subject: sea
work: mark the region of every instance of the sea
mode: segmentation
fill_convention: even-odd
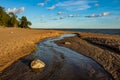
[[[96,33],[107,34],[120,35],[120,29],[56,29],[59,30],[68,31],[81,32],[89,32]]]
[[[89,32],[96,33],[107,34],[120,35],[120,29],[48,29],[38,28],[34,28],[34,29],[47,30],[58,30],[67,31],[80,32]]]

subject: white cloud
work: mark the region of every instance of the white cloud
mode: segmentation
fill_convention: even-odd
[[[25,8],[23,7],[19,8],[20,9],[14,8],[13,9],[7,8],[9,9],[5,12],[9,13],[11,13],[18,14],[24,12]]]
[[[106,16],[110,14],[110,12],[104,12],[100,14],[92,14],[88,16],[85,16],[89,18],[101,17]]]
[[[46,4],[44,3],[39,3],[36,5],[40,6],[44,6]]]
[[[68,17],[80,17],[80,15],[78,14],[69,14]]]
[[[96,3],[96,4],[93,5],[97,7],[100,5]]]
[[[61,17],[49,19],[52,20],[60,20],[66,18],[63,16],[59,16]]]
[[[66,17],[62,16],[58,19],[64,19]]]
[[[74,17],[74,15],[73,14],[69,14],[68,17]]]
[[[56,14],[60,15],[65,14],[65,12],[59,12]]]
[[[78,14],[74,15],[77,17],[80,17],[80,15]]]
[[[110,14],[110,12],[105,12],[104,11],[103,16],[106,16]]]
[[[51,0],[41,0],[43,1],[37,4],[39,6],[43,6],[49,2]]]
[[[57,7],[54,5],[52,6],[47,8],[47,10],[53,10]]]
[[[89,16],[93,17],[97,17],[97,15],[96,14],[92,14]]]
[[[52,18],[54,19],[50,19],[53,20],[60,20],[57,18]]]
[[[68,1],[60,2],[57,4],[56,5],[56,6],[61,7],[62,7],[68,10],[73,10],[71,11],[76,10],[85,10],[90,8],[92,7],[88,4],[98,2],[96,1],[90,1],[84,0],[78,1],[80,0],[72,1],[74,0],[70,1],[71,0]]]

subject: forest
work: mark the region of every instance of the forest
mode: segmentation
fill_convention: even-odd
[[[12,13],[7,13],[4,8],[0,6],[0,26],[7,27],[13,27],[26,28],[31,28],[29,26],[33,24],[29,21],[28,21],[26,16],[22,16],[21,18],[18,18],[16,14]]]

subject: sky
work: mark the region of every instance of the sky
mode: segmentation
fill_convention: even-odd
[[[120,29],[120,0],[0,0],[0,6],[4,7],[5,11],[8,13],[12,12],[16,14],[18,17],[19,19],[21,16],[25,16],[29,19],[28,20],[32,22],[31,28],[71,28],[88,29],[112,29]]]

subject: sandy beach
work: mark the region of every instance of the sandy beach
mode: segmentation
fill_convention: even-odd
[[[73,80],[74,79],[78,80],[82,78],[84,79],[82,80],[88,80],[85,76],[89,74],[88,78],[91,78],[91,80],[95,78],[101,80],[101,79],[105,79],[109,80],[108,78],[112,79],[113,80],[119,80],[120,76],[120,36],[118,35],[97,34],[93,33],[85,33],[83,32],[79,33],[58,31],[56,30],[35,30],[31,29],[11,28],[0,28],[0,70],[1,74],[0,75],[2,79],[3,80],[9,79],[10,80],[28,79],[29,80],[51,80],[55,79],[57,80],[61,78],[63,80],[71,79],[72,80],[72,75],[71,78],[69,76],[69,74],[74,75],[71,73],[75,72]],[[74,55],[81,54],[75,57],[70,59],[68,51],[70,50],[66,51],[63,47],[63,52],[55,51],[54,48],[58,47],[54,45],[51,41],[48,43],[47,42],[43,43],[45,38],[55,37],[65,33],[69,34],[72,33],[77,34],[77,35],[73,37],[63,38],[65,39],[55,41],[55,43],[59,45],[60,46],[66,47],[76,52],[78,52]],[[29,66],[30,61],[33,59],[33,55],[40,58],[41,59],[47,63],[47,65],[44,71],[42,72],[34,73]],[[93,60],[97,65],[101,66],[101,68],[97,67],[91,67],[92,66],[96,66],[96,65],[90,62],[87,63],[83,61],[83,60],[87,58],[89,58]],[[77,74],[76,69],[76,64],[80,64],[78,65],[83,67],[83,69],[80,66],[80,72],[79,70]],[[30,53],[35,51],[39,46],[41,46],[40,50],[41,51],[40,53],[38,48],[38,54],[37,52],[30,54]],[[80,55],[84,55],[86,58],[82,59],[83,62],[79,62],[80,59]],[[84,69],[87,70],[85,69],[90,68],[90,73],[89,71],[82,75],[84,71]],[[65,70],[70,68],[70,66],[73,66],[73,71],[67,71]],[[35,45],[38,42],[43,44],[42,45],[38,44],[37,48]],[[94,71],[94,68],[99,69],[101,70],[98,70]],[[73,57],[74,52],[73,54],[72,52],[71,57]],[[75,60],[77,62],[74,62],[74,58]],[[88,66],[86,68],[86,65],[90,65]],[[61,74],[65,74],[63,75],[61,77]],[[73,64],[75,65],[71,65],[71,63]],[[43,51],[43,54],[39,54],[42,53]],[[81,70],[83,70],[83,71],[82,73]],[[75,59],[79,58],[78,59],[78,60]],[[23,66],[23,68],[20,67]],[[13,75],[16,74],[16,76]],[[15,71],[20,71],[18,72]],[[111,78],[113,77],[114,79]],[[43,42],[39,41],[43,41]]]
[[[37,50],[30,54],[26,56],[21,58],[13,63],[10,67],[6,68],[1,74],[0,72],[0,80],[114,80],[112,76],[102,67],[96,62],[90,58],[76,52],[70,49],[60,46],[57,45],[53,42],[60,39],[64,37],[69,37],[73,35],[74,36],[74,34],[63,34],[63,35],[58,37],[50,38],[45,39],[40,42],[36,44],[37,48]],[[32,70],[30,66],[31,61],[35,60],[33,59],[38,59],[43,61],[46,65],[41,71],[37,70],[37,71]],[[77,40],[79,40],[75,38],[75,37],[73,38]],[[75,47],[74,44],[73,47]],[[22,69],[21,67],[22,65]]]
[[[28,0],[0,0],[0,80],[120,80],[120,0]]]
[[[36,50],[35,43],[36,43],[42,40],[43,39],[50,37],[53,37],[61,35],[61,32],[60,31],[48,30],[35,30],[29,29],[13,28],[0,28],[0,72],[2,71],[9,66],[14,62],[20,58],[29,54],[33,51]]]

